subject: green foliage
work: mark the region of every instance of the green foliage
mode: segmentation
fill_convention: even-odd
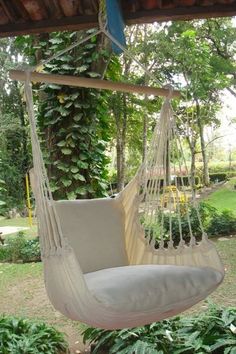
[[[228,172],[229,170],[229,161],[222,161],[218,162],[210,162],[209,165],[209,172],[211,173]],[[232,171],[236,171],[236,162],[232,161],[231,165],[231,169]]]
[[[227,179],[229,179],[233,177],[236,177],[236,171],[228,171],[227,174]]]
[[[198,241],[202,236],[202,232],[198,215],[196,208],[190,205],[188,206],[188,214],[185,209],[181,216],[181,222],[183,239],[187,242],[189,242],[190,238],[189,224],[188,219],[188,215],[191,223],[191,227],[193,234]],[[208,226],[211,221],[216,215],[216,209],[208,204],[203,202],[199,204],[198,210],[202,223],[207,233],[208,231]],[[180,243],[179,219],[177,214],[173,214],[172,219],[172,235],[175,247]],[[168,215],[164,215],[164,227],[168,235],[170,224]]]
[[[26,239],[23,232],[19,232],[16,237],[10,237],[5,240],[5,244],[0,246],[0,262],[13,262],[13,263],[22,261],[23,262],[33,262],[41,260],[39,238],[31,239]]]
[[[205,202],[200,202],[198,209],[199,214],[204,229],[209,236],[231,235],[236,233],[236,215],[230,210],[224,210],[220,213],[216,208]],[[190,220],[192,232],[198,242],[202,237],[202,231],[197,211],[195,207],[189,205],[184,208],[180,216],[182,233],[183,239],[188,243],[190,240],[190,234],[188,216]],[[163,215],[159,215],[158,220],[156,220],[150,224],[149,220],[141,220],[142,224],[144,225],[145,233],[156,239],[156,245],[158,248],[159,242],[159,235],[163,232],[164,244],[167,247],[169,239],[170,221],[170,217],[168,213],[164,213]],[[179,218],[178,213],[171,213],[171,222],[172,238],[175,246],[178,246],[180,241]],[[163,231],[160,232],[162,220],[163,218]],[[186,208],[188,206],[188,215]]]
[[[99,329],[87,328],[83,333],[84,341],[95,342],[95,347],[92,354],[99,353],[100,349],[105,348],[108,354],[116,353],[117,354],[138,354],[142,353],[149,354],[179,354],[183,353],[188,354],[201,354],[205,353],[224,354],[231,354],[235,353],[236,347],[235,328],[236,330],[236,308],[221,308],[211,305],[207,312],[194,316],[180,317],[151,324],[143,327],[113,331],[108,331]]]
[[[20,318],[1,316],[0,319],[0,353],[5,354],[62,354],[67,352],[68,346],[64,338],[63,334],[59,332],[52,327],[44,323],[40,323]]]
[[[33,238],[35,239],[26,240],[25,244],[22,246],[20,254],[20,258],[25,262],[40,261],[41,259],[41,254],[40,247],[39,238]]]
[[[5,203],[6,197],[6,193],[7,191],[5,187],[5,181],[4,181],[0,179],[0,215],[4,213],[6,209],[6,201]],[[1,165],[1,159],[0,161],[0,167]]]
[[[211,235],[217,236],[222,235],[228,235],[235,234],[236,232],[236,217],[234,213],[230,210],[224,210],[221,212],[219,212],[215,214],[210,223],[207,229],[208,234]]]
[[[5,182],[5,189],[4,198],[5,206],[4,211],[7,211],[13,208],[23,209],[25,202],[25,183],[24,176],[29,167],[30,159],[27,129],[28,123],[24,113],[24,108],[21,93],[16,82],[9,79],[8,70],[19,63],[17,63],[20,57],[14,43],[14,39],[1,39],[0,52],[1,81],[0,94],[0,179]]]
[[[213,182],[213,183],[226,181],[228,177],[228,173],[226,172],[220,172],[216,173],[210,173],[209,176],[211,182]]]
[[[38,123],[42,139],[48,171],[50,177],[55,198],[61,199],[65,198],[69,199],[101,197],[106,195],[107,179],[107,165],[108,161],[105,152],[109,138],[108,127],[107,92],[83,88],[77,88],[52,84],[44,84],[38,92]],[[55,74],[70,75],[88,77],[101,77],[103,59],[108,55],[104,50],[97,50],[100,43],[100,38],[93,37],[90,41],[46,64],[43,71]],[[74,32],[50,33],[46,42],[44,37],[35,46],[36,54],[39,47],[46,57],[50,56],[69,46],[77,40],[88,34],[84,32],[78,33]]]

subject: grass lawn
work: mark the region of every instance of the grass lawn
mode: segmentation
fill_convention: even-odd
[[[229,209],[233,211],[236,215],[236,190],[234,190],[234,186],[236,183],[236,178],[232,178],[230,181],[225,184],[218,190],[212,193],[206,200],[209,204],[216,208],[220,211],[222,211],[225,209]]]
[[[8,219],[1,217],[0,218],[0,227],[9,226],[22,227],[26,227],[29,229],[23,230],[23,231],[26,236],[30,238],[38,236],[37,235],[37,227],[36,222],[37,221],[33,220],[33,226],[31,227],[30,228],[28,218],[24,218],[18,217],[19,218]],[[11,236],[16,234],[10,234],[5,236],[6,237]]]

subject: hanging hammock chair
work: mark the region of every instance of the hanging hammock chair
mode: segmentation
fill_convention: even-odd
[[[187,168],[170,101],[173,91],[163,90],[171,94],[165,100],[152,138],[146,160],[128,185],[114,198],[87,200],[67,200],[57,201],[53,199],[40,147],[34,112],[32,92],[30,81],[35,81],[38,74],[28,71],[20,76],[25,82],[26,101],[30,120],[34,170],[31,179],[36,200],[38,221],[46,288],[50,300],[56,309],[70,319],[83,322],[91,326],[109,329],[115,329],[138,326],[161,320],[179,313],[189,308],[209,295],[223,281],[224,269],[214,245],[203,231],[197,204],[192,197],[193,207],[197,216],[202,237],[196,240],[192,227],[188,205],[189,195],[180,196],[187,193],[184,187],[183,176],[186,172]],[[177,218],[179,237],[176,241],[173,231],[174,214]],[[187,220],[188,240],[182,229],[183,218]],[[103,32],[119,46],[118,42],[103,29]],[[10,77],[20,79],[14,72]],[[170,193],[166,193],[169,187]]]
[[[84,322],[92,326],[111,329],[139,326],[173,316],[187,309],[209,295],[223,280],[224,270],[214,245],[202,230],[202,240],[197,242],[192,231],[190,217],[186,208],[189,225],[189,239],[186,243],[181,232],[182,219],[180,198],[177,193],[175,200],[179,224],[180,239],[177,245],[173,243],[171,223],[172,212],[168,213],[170,226],[168,236],[163,226],[165,204],[161,202],[163,186],[169,183],[163,172],[167,167],[167,150],[171,161],[171,152],[181,151],[177,140],[173,135],[175,128],[174,118],[169,99],[165,100],[153,137],[146,162],[127,186],[114,198],[95,199],[95,200],[54,201],[51,192],[44,165],[37,135],[33,109],[32,91],[28,80],[25,85],[28,108],[31,121],[34,164],[33,188],[36,199],[46,287],[48,295],[54,307],[67,317]],[[145,227],[153,225],[155,221],[161,224],[156,236],[150,226],[145,234]],[[142,208],[141,217],[148,221],[145,226],[140,223],[140,207]],[[178,156],[178,173],[181,169],[181,156]],[[177,174],[177,167],[173,163],[172,170]],[[165,246],[168,237],[168,247]]]

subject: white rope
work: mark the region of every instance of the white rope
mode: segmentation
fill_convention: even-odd
[[[150,70],[149,70],[132,54],[118,41],[105,29],[102,29],[102,33],[108,38],[124,52],[127,57],[128,57],[138,64],[140,68],[144,71],[145,74],[155,82],[159,83],[157,84],[162,84],[160,80],[157,79],[155,75],[152,74]]]

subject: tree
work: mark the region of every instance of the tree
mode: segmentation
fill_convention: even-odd
[[[220,94],[223,89],[229,87],[231,82],[226,73],[218,68],[216,64],[218,56],[212,49],[212,43],[202,35],[209,22],[205,21],[195,21],[191,22],[178,22],[164,25],[163,29],[152,34],[153,41],[155,40],[159,48],[156,53],[158,62],[166,76],[173,85],[177,85],[183,90],[187,90],[186,112],[191,104],[195,113],[193,115],[195,122],[191,122],[195,129],[190,129],[193,135],[191,141],[190,148],[192,155],[192,174],[195,169],[194,165],[196,150],[194,147],[200,138],[201,151],[203,163],[203,181],[206,186],[209,182],[208,169],[207,165],[208,161],[206,153],[206,146],[204,136],[204,130],[207,125],[217,125],[219,122],[216,117],[216,113],[219,109],[221,105]],[[224,29],[228,26],[228,21],[224,21],[225,26]]]
[[[19,209],[23,209],[25,202],[25,175],[28,170],[29,166],[30,157],[28,145],[27,122],[24,111],[24,106],[20,92],[17,83],[9,80],[8,75],[8,70],[14,65],[18,64],[19,58],[12,39],[8,40],[1,40],[0,57],[1,76],[0,99],[0,158],[1,162],[0,175],[0,179],[4,181],[4,197],[6,205],[6,210],[17,207]]]
[[[82,198],[100,197],[106,195],[107,164],[108,160],[104,153],[109,139],[108,126],[107,92],[82,88],[76,88],[51,84],[46,84],[37,89],[38,122],[47,168],[55,198],[67,198],[71,199]],[[43,71],[58,74],[64,74],[91,77],[100,77],[104,68],[104,60],[108,55],[107,49],[102,47],[103,39],[93,36],[90,41],[55,59],[43,67]],[[47,58],[58,52],[88,34],[87,32],[62,32],[62,33],[50,33],[45,41],[45,36],[35,39],[31,45],[32,50],[26,54],[35,56],[36,60]]]

